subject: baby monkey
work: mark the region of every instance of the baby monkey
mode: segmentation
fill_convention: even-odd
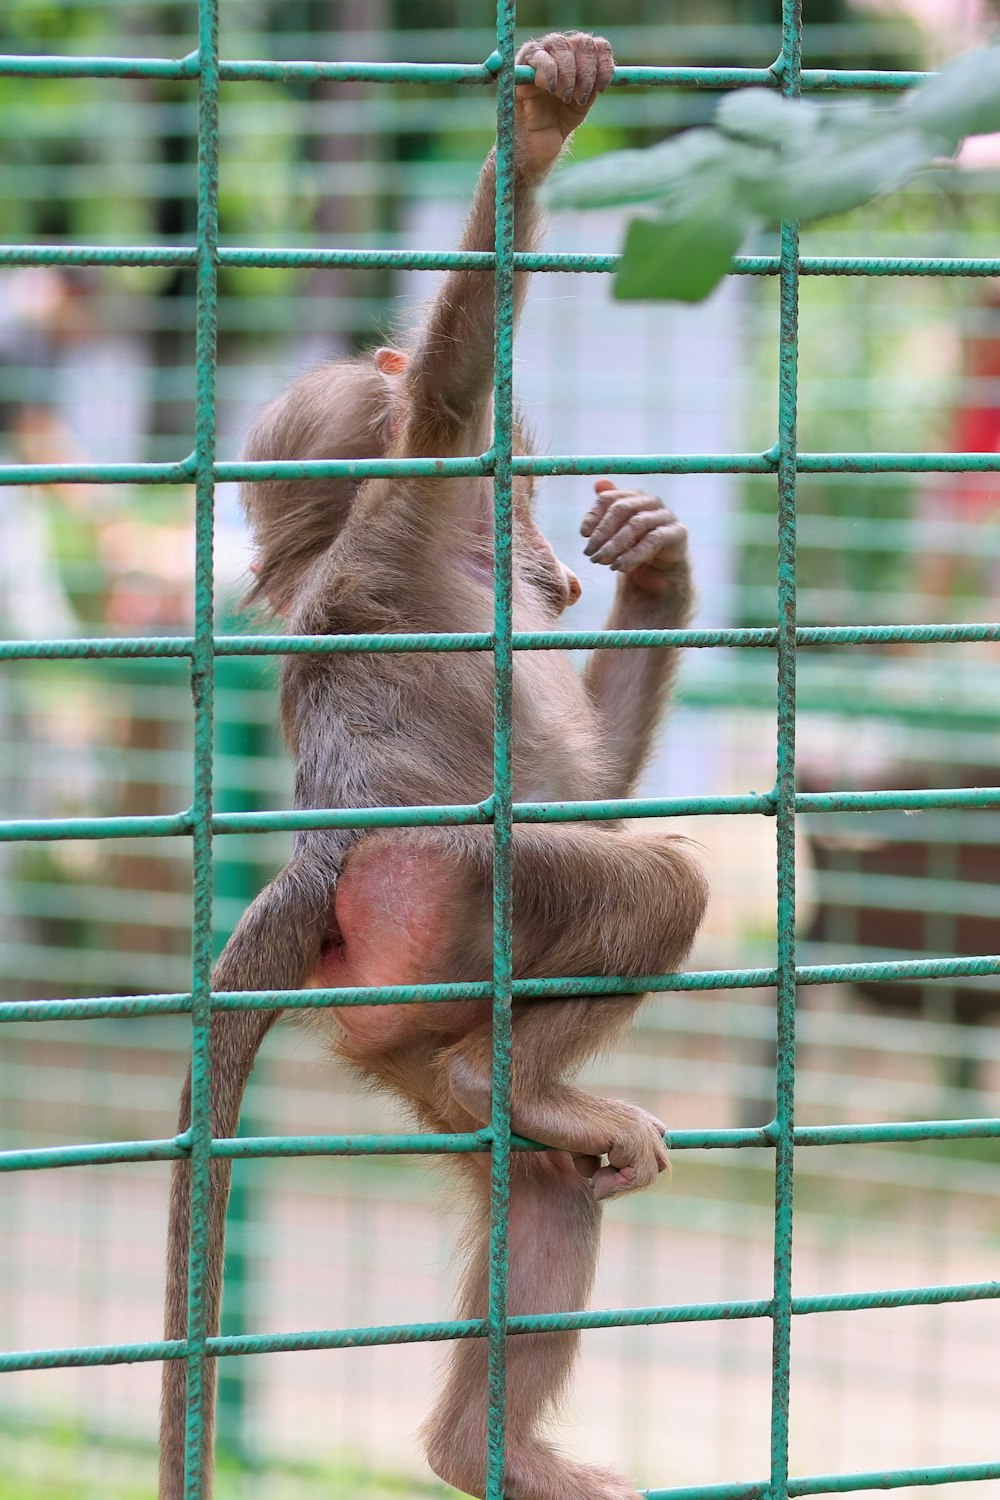
[[[300,833],[290,861],[245,913],[214,971],[217,991],[481,981],[491,974],[492,829],[480,827]],[[255,546],[254,591],[297,633],[491,631],[493,606],[493,492],[489,478],[395,478],[252,482],[244,497]],[[515,1315],[581,1309],[592,1287],[603,1200],[650,1185],[667,1165],[663,1123],[630,1103],[593,1097],[572,1083],[575,1071],[627,1027],[641,996],[516,1001],[513,1014],[512,1129],[551,1149],[515,1153],[511,1172],[509,1311]],[[282,668],[283,727],[296,762],[296,807],[312,809],[476,802],[492,793],[493,661],[490,653],[289,655]],[[410,350],[392,349],[311,369],[264,412],[245,450],[251,460],[475,455],[491,445],[494,278],[489,271],[450,271]],[[673,970],[688,954],[706,905],[705,881],[684,840],[658,830],[595,822],[516,826],[513,849],[513,968],[516,978],[654,973]],[[518,801],[625,798],[645,764],[675,668],[673,649],[594,651],[581,677],[561,651],[516,653],[513,707],[514,796]],[[311,1024],[364,1079],[395,1094],[423,1130],[475,1130],[490,1120],[491,1021],[488,1001],[318,1009]],[[581,527],[591,561],[618,573],[609,629],[683,627],[693,599],[684,529],[658,499],[601,478]],[[515,248],[538,248],[537,188],[614,74],[612,52],[605,39],[572,32],[525,43],[517,57],[535,76],[515,91]],[[569,1376],[579,1336],[559,1331],[508,1340],[506,1500],[637,1500],[637,1490],[618,1473],[569,1461],[540,1432]],[[428,1462],[443,1480],[476,1497],[486,1492],[486,1340],[454,1343],[449,1370],[424,1434]],[[581,590],[534,523],[532,480],[514,480],[514,629],[549,629]],[[275,1012],[216,1013],[211,1030],[211,1125],[215,1137],[235,1135],[244,1085]],[[489,1156],[446,1157],[470,1217],[458,1315],[476,1319],[487,1314]],[[172,1181],[165,1336],[186,1336],[189,1163],[176,1162]],[[164,1363],[161,1500],[183,1496],[185,1365]],[[229,1162],[212,1162],[205,1292],[209,1334],[218,1329]],[[461,249],[494,249],[495,155],[483,167]],[[212,1432],[214,1372],[203,1402],[206,1431]],[[182,1098],[180,1128],[189,1124],[190,1081]],[[514,299],[521,308],[527,276],[518,274]]]

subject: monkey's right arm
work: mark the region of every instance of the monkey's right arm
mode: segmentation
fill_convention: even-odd
[[[620,489],[604,478],[595,484],[599,499],[580,525],[591,561],[612,567],[619,575],[615,601],[605,627],[610,630],[675,629],[686,627],[692,615],[694,599],[685,529],[658,499],[638,491]],[[585,685],[600,714],[608,771],[599,795],[610,797],[629,796],[649,756],[676,670],[678,653],[675,648],[624,649],[592,651],[584,675]]]
[[[470,269],[451,271],[444,281],[405,373],[408,416],[401,435],[400,452],[412,456],[459,453],[468,442],[486,443],[489,439],[486,423],[493,378],[495,279],[493,273]],[[611,82],[614,66],[610,45],[603,39],[577,32],[569,35],[555,34],[522,45],[516,61],[536,68],[535,83],[517,86],[515,102],[514,227],[515,250],[530,251],[539,245],[539,222],[536,189],[554,164],[573,130],[582,122],[596,98]],[[494,251],[495,242],[496,156],[493,150],[483,167],[459,250]],[[520,272],[515,278],[515,319],[523,303],[528,275]]]

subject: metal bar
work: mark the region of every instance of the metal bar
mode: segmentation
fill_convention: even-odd
[[[493,905],[491,1122],[491,1166],[489,1232],[486,1451],[486,1500],[504,1500],[506,1442],[506,1361],[508,1313],[508,1249],[511,1149],[512,967],[512,723],[513,699],[512,594],[512,495],[514,287],[514,141],[516,0],[497,0],[497,115],[495,210],[495,326],[493,416],[494,590]]]
[[[214,636],[214,656],[266,656],[282,654],[399,653],[431,651],[492,651],[493,635],[480,632],[452,633],[228,636]],[[651,646],[672,646],[688,649],[729,648],[774,649],[778,641],[778,629],[763,627],[709,629],[670,629],[512,632],[513,650],[641,649]],[[194,636],[163,637],[99,637],[47,640],[0,640],[0,660],[32,660],[186,658],[194,653]],[[796,627],[797,648],[813,645],[985,642],[1000,639],[1000,623],[969,623],[957,624],[822,626]]]
[[[368,1135],[251,1136],[211,1141],[211,1158],[260,1159],[312,1156],[435,1155],[486,1153],[492,1146],[492,1129],[475,1132],[441,1134],[411,1133]],[[174,1138],[13,1149],[0,1152],[0,1173],[179,1159],[191,1155],[190,1132]],[[877,1125],[841,1125],[796,1127],[793,1138],[795,1147],[909,1143],[921,1141],[976,1139],[1000,1139],[1000,1118],[900,1122]],[[771,1149],[778,1138],[775,1124],[757,1128],[689,1129],[670,1133],[666,1139],[672,1150]],[[512,1135],[512,1149],[538,1151],[548,1148]]]
[[[571,474],[600,475],[609,472],[643,474],[777,473],[780,455],[776,448],[760,454],[675,454],[519,455],[513,458],[512,474],[547,477]],[[383,477],[394,475],[440,475],[485,474],[491,472],[490,454],[478,457],[439,459],[316,460],[311,462],[224,462],[216,467],[216,480],[231,482],[264,478]],[[927,452],[919,453],[865,452],[797,453],[794,468],[800,473],[1000,472],[1000,454],[979,452]]]
[[[470,1319],[339,1329],[216,1337],[207,1341],[207,1353],[214,1358],[261,1353],[302,1352],[488,1337],[489,1319]],[[740,1321],[772,1317],[774,1304],[768,1299],[757,1299],[510,1316],[507,1330],[510,1336],[556,1331]],[[793,1299],[793,1315],[802,1316],[993,1300],[1000,1298],[1000,1282],[993,1281],[814,1296]],[[73,1348],[26,1350],[0,1354],[0,1372],[136,1363],[183,1357],[184,1342],[160,1340],[155,1342]],[[789,1493],[794,1494],[798,1480],[789,1482]]]
[[[762,454],[629,454],[514,456],[512,474],[545,477],[570,474],[601,475],[609,471],[624,474],[776,474],[780,457],[775,449]],[[494,473],[492,454],[469,457],[251,462],[229,461],[214,464],[215,482],[237,482],[266,479],[363,478],[403,476],[444,477],[484,476]],[[797,473],[907,473],[1000,472],[1000,455],[994,453],[929,451],[918,453],[870,452],[798,453],[795,463]],[[0,485],[109,484],[180,484],[194,479],[194,465],[187,459],[169,464],[69,464],[0,466]]]
[[[489,84],[501,75],[496,52],[482,64],[389,62],[237,60],[219,62],[216,75],[223,82],[289,82],[350,81],[420,84]],[[179,59],[105,56],[0,55],[0,76],[48,78],[96,78],[196,80],[200,72],[198,51]],[[780,87],[779,67],[623,66],[615,69],[612,87],[700,88],[714,90],[753,86]],[[801,73],[801,87],[807,90],[907,90],[931,75],[919,71],[813,69]],[[515,70],[518,82],[532,82],[532,69],[523,66]]]
[[[838,1493],[874,1489],[892,1489],[921,1485],[928,1486],[995,1479],[1000,1477],[1000,1460],[991,1463],[930,1467],[833,1475],[818,1475],[789,1479],[787,1494],[791,1497]],[[769,1484],[762,1481],[650,1490],[641,1492],[650,1500],[769,1500]]]
[[[608,976],[515,980],[511,989],[514,999],[575,997],[581,995],[693,992],[775,987],[777,968],[764,968],[697,971],[630,977]],[[483,983],[397,986],[333,990],[212,992],[212,1010],[274,1009],[289,1010],[377,1004],[402,1004],[489,998],[489,984]],[[795,981],[798,986],[987,977],[1000,974],[1000,954],[982,956],[795,966]],[[0,1002],[0,1022],[49,1021],[175,1014],[187,1014],[191,1009],[190,994],[176,992],[144,995]]]
[[[491,803],[364,809],[323,809],[214,814],[208,823],[213,835],[314,829],[483,825],[495,821]],[[622,818],[656,818],[672,816],[776,815],[776,792],[691,797],[616,799],[594,802],[513,804],[512,821],[528,823],[558,823],[570,821],[612,821]],[[840,791],[793,794],[795,812],[978,810],[1000,807],[1000,787],[876,791]],[[188,836],[197,826],[194,812],[176,814],[99,818],[5,820],[0,823],[0,842]]]
[[[492,270],[496,260],[492,252],[320,247],[219,247],[219,266],[250,268],[313,268],[340,267],[364,269],[434,270],[471,269]],[[20,244],[0,246],[0,266],[61,265],[95,265],[133,267],[195,267],[197,247],[184,245],[118,246],[68,244],[51,245]],[[800,259],[800,276],[956,277],[991,277],[1000,275],[1000,257],[912,257],[807,256]],[[514,269],[545,273],[615,273],[622,257],[614,253],[545,252],[515,252]],[[730,273],[751,276],[778,275],[780,267],[779,256],[735,256]]]
[[[13,485],[17,486],[67,484],[159,484],[174,485],[191,483],[195,476],[195,466],[189,458],[179,462],[168,463],[56,464],[0,464],[0,485]]]
[[[197,205],[195,516],[195,632],[191,676],[194,716],[194,799],[191,811],[193,826],[192,1001],[190,1152],[190,1228],[186,1367],[185,1500],[202,1500],[211,1429],[206,1429],[204,1409],[212,1372],[206,1369],[205,1261],[207,1246],[212,1133],[210,1036],[211,1030],[213,730],[214,671],[213,648],[213,580],[214,476],[216,425],[219,74],[218,0],[199,0],[198,178]]]
[[[798,297],[798,226],[784,222],[781,227],[778,440],[778,582],[776,844],[777,872],[777,921],[775,1187],[771,1423],[769,1500],[787,1500],[791,1356],[796,993],[795,912],[796,556]],[[789,99],[801,93],[801,0],[782,0],[782,95]]]

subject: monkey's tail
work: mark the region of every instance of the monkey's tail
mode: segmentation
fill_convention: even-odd
[[[301,988],[316,965],[327,928],[336,872],[306,846],[300,850],[246,911],[217,963],[211,982],[215,991]],[[210,1044],[211,1132],[214,1138],[235,1136],[243,1097],[261,1043],[281,1013],[271,1010],[218,1012],[212,1016]],[[191,1162],[186,1158],[174,1161],[171,1179],[167,1248],[165,1338],[187,1338],[191,1192]],[[160,1500],[184,1500],[187,1392],[186,1361],[182,1358],[164,1361],[161,1406]],[[231,1177],[231,1161],[217,1158],[210,1163],[206,1248],[201,1284],[207,1336],[218,1333],[222,1290],[225,1220]],[[201,1449],[205,1500],[211,1497],[216,1373],[214,1358],[205,1363],[201,1407],[204,1436]],[[190,1124],[191,1076],[189,1069],[180,1102],[179,1128],[182,1133]]]

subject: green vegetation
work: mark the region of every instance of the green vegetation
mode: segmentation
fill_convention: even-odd
[[[154,1488],[157,1459],[155,1445],[94,1435],[72,1425],[55,1423],[28,1428],[0,1425],[0,1500],[147,1500]],[[217,1460],[215,1495],[221,1500],[329,1500],[401,1500],[443,1500],[455,1492],[438,1483],[379,1473],[346,1456],[333,1464],[293,1464],[277,1460],[256,1466],[248,1477],[246,1461],[220,1449]]]
[[[809,222],[837,216],[899,186],[937,159],[953,155],[965,137],[1000,130],[1000,48],[985,48],[960,57],[902,99],[888,103],[864,98],[820,103],[782,98],[769,88],[742,89],[722,98],[711,127],[689,131],[643,151],[624,151],[573,166],[555,177],[546,194],[552,207],[586,209],[638,204],[650,206],[656,216],[633,220],[628,227],[614,294],[623,300],[702,301],[727,274],[732,257],[751,234],[783,220]]]

